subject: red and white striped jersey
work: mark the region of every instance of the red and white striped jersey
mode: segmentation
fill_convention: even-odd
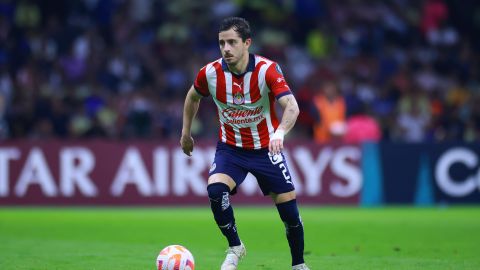
[[[227,65],[221,58],[208,64],[199,71],[194,83],[194,87],[198,93],[205,97],[211,95],[217,106],[218,116],[220,124],[219,136],[221,141],[227,144],[246,149],[257,149],[268,148],[270,138],[279,124],[275,111],[274,103],[276,99],[291,93],[290,89],[278,64],[261,56],[250,54],[247,70],[243,75],[237,75],[230,72]]]

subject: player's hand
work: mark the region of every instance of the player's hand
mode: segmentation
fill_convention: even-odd
[[[194,142],[193,138],[189,135],[182,135],[180,142],[181,146],[183,151],[186,155],[191,156],[191,152],[193,151],[194,143]]]
[[[281,129],[277,129],[273,135],[270,139],[269,146],[269,152],[274,155],[279,154],[283,151],[284,145],[283,147],[284,135],[284,131]]]

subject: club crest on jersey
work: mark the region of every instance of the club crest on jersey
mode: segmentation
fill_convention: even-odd
[[[234,104],[241,105],[239,104],[244,104],[245,100],[245,97],[241,94],[243,93],[238,92],[234,94],[233,99]]]

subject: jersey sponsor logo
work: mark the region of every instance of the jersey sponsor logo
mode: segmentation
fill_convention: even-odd
[[[243,109],[241,108],[229,107],[223,110],[221,114],[226,119],[225,123],[230,124],[240,124],[255,123],[263,120],[265,117],[263,114],[263,106],[260,106],[254,109]]]
[[[259,106],[254,109],[244,109],[232,107],[227,108],[222,111],[222,115],[226,118],[230,118],[241,119],[245,118],[254,117],[263,113],[263,106]]]

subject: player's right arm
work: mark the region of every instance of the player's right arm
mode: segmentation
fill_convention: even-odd
[[[184,105],[183,121],[182,132],[180,142],[183,151],[186,155],[190,156],[194,146],[194,141],[191,135],[191,130],[192,122],[197,112],[199,107],[200,101],[202,97],[192,85],[187,94]]]

